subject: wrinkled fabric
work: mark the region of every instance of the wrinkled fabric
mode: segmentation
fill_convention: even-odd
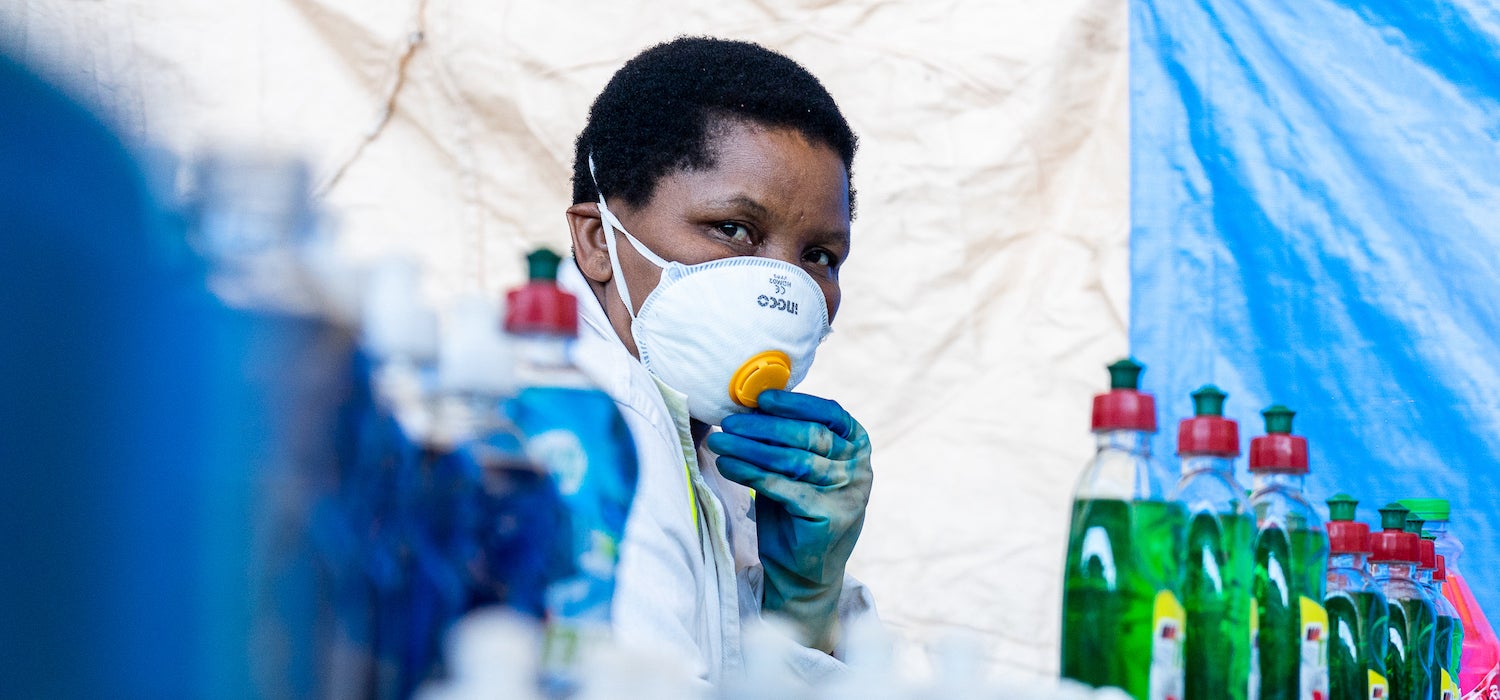
[[[310,156],[345,250],[363,260],[404,253],[425,264],[436,301],[464,292],[495,293],[524,279],[521,256],[539,243],[566,250],[573,144],[592,101],[614,70],[647,45],[681,34],[710,34],[759,42],[799,60],[827,86],[862,142],[853,170],[857,204],[837,326],[801,390],[836,400],[860,420],[879,449],[880,474],[850,570],[880,595],[882,618],[914,643],[933,643],[951,627],[978,633],[1007,672],[1054,672],[1070,492],[1094,446],[1087,432],[1090,395],[1106,386],[1103,366],[1125,353],[1129,289],[1126,16],[1125,0],[776,0],[711,3],[675,0],[651,3],[307,0],[10,0],[0,4],[0,40],[44,61],[88,98],[110,108],[127,131],[182,155],[208,145],[252,144]]]
[[[1375,509],[1400,497],[1438,496],[1454,501],[1453,532],[1468,546],[1460,566],[1492,617],[1500,611],[1500,407],[1500,300],[1500,228],[1495,224],[1500,197],[1500,8],[1474,0],[1138,1],[1132,2],[1132,349],[1147,364],[1146,387],[1158,393],[1164,416],[1181,417],[1190,411],[1189,391],[1209,381],[1229,391],[1228,415],[1242,422],[1242,442],[1264,432],[1258,411],[1277,401],[1298,411],[1294,430],[1310,439],[1312,472],[1306,484],[1315,504],[1343,490],[1361,499],[1360,519],[1379,522]],[[1163,446],[1175,444],[1174,421],[1165,424]]]

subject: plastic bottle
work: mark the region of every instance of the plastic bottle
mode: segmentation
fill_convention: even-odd
[[[1129,359],[1110,364],[1111,390],[1094,398],[1092,424],[1098,450],[1075,491],[1064,582],[1061,675],[1096,687],[1119,687],[1138,700],[1181,699],[1184,685],[1184,609],[1180,601],[1185,515],[1181,505],[1165,500],[1160,471],[1151,456],[1151,439],[1157,428],[1154,397],[1138,390],[1141,365]]]
[[[1329,635],[1330,696],[1332,700],[1382,700],[1390,696],[1385,665],[1389,642],[1389,612],[1387,599],[1367,573],[1367,559],[1370,552],[1369,526],[1354,520],[1358,502],[1345,494],[1340,494],[1327,501],[1331,518],[1327,526],[1330,544],[1330,555],[1325,602],[1330,624]]]
[[[1433,586],[1437,563],[1435,548],[1435,535],[1422,533],[1419,545],[1419,563],[1415,580],[1434,606],[1436,617],[1434,628],[1434,656],[1429,672],[1433,680],[1433,700],[1456,700],[1457,692],[1453,679],[1448,669],[1453,647],[1455,628],[1460,626],[1454,609]],[[1407,531],[1420,533],[1425,521],[1413,513],[1408,516]]]
[[[1446,581],[1442,587],[1443,596],[1454,606],[1462,623],[1461,654],[1459,684],[1462,695],[1467,698],[1473,693],[1486,700],[1495,695],[1500,695],[1500,641],[1461,573],[1458,564],[1464,550],[1462,543],[1449,529],[1451,510],[1449,501],[1442,499],[1409,499],[1401,501],[1402,505],[1416,513],[1426,521],[1425,530],[1437,536],[1436,553],[1444,558],[1446,565]]]
[[[1387,656],[1388,679],[1393,700],[1430,700],[1434,689],[1431,668],[1435,652],[1433,639],[1436,622],[1436,612],[1430,600],[1414,579],[1420,558],[1420,538],[1416,534],[1405,532],[1408,510],[1394,503],[1380,510],[1383,531],[1372,535],[1371,573],[1386,596],[1390,613],[1390,645]]]
[[[1448,694],[1443,700],[1457,700],[1462,696],[1459,689],[1460,665],[1463,643],[1463,624],[1456,609],[1440,592],[1447,578],[1445,556],[1436,555],[1436,567],[1432,576],[1432,586],[1427,590],[1433,599],[1438,610],[1440,627],[1444,616],[1450,619],[1446,648],[1438,646],[1435,652],[1442,659],[1444,692]],[[1443,638],[1440,632],[1439,637]]]
[[[1186,669],[1185,697],[1189,700],[1241,700],[1247,697],[1251,675],[1251,619],[1256,615],[1253,591],[1254,562],[1250,546],[1255,526],[1243,490],[1234,477],[1235,459],[1240,453],[1238,423],[1223,417],[1224,392],[1209,384],[1192,393],[1196,416],[1179,422],[1178,447],[1182,474],[1172,498],[1184,506],[1188,516],[1186,555],[1183,571],[1183,602],[1186,609],[1185,647]]]
[[[567,694],[575,686],[579,647],[607,635],[620,543],[636,488],[637,464],[633,440],[611,397],[598,388],[570,359],[570,348],[577,335],[577,300],[555,284],[560,256],[541,248],[528,256],[530,283],[508,294],[505,328],[517,353],[517,377],[522,389],[508,405],[508,413],[526,435],[528,455],[548,470],[568,511],[571,524],[573,575],[550,585],[545,595],[548,624],[543,674],[550,694]]]
[[[1249,468],[1254,478],[1251,505],[1258,523],[1254,546],[1256,568],[1255,595],[1258,606],[1258,645],[1261,674],[1260,700],[1311,700],[1329,695],[1327,641],[1329,620],[1324,605],[1329,542],[1319,517],[1304,495],[1303,485],[1308,469],[1307,439],[1291,434],[1294,412],[1278,404],[1263,411],[1267,434],[1251,441]]]

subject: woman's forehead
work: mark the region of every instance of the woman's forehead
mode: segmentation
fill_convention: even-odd
[[[808,139],[796,129],[740,124],[716,132],[713,163],[710,167],[680,170],[670,174],[659,183],[657,197],[679,204],[742,210],[763,217],[801,219],[816,218],[826,225],[847,230],[849,215],[848,172],[838,154],[831,148]]]

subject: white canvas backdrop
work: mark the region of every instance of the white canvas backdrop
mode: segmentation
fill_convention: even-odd
[[[1106,380],[1102,366],[1125,351],[1128,298],[1128,166],[1126,8],[1122,0],[827,0],[731,2],[502,2],[474,0],[8,0],[0,9],[0,44],[42,66],[109,114],[127,134],[185,156],[207,146],[237,145],[301,153],[315,165],[325,206],[339,215],[344,248],[359,259],[402,253],[423,261],[435,300],[463,292],[497,293],[521,278],[520,254],[537,243],[565,248],[572,143],[593,98],[616,67],[645,46],[685,33],[754,40],[800,60],[827,84],[863,142],[854,168],[860,202],[840,317],[805,390],[837,399],[867,426],[874,440],[877,477],[867,523],[850,570],[873,587],[884,618],[914,643],[926,643],[955,627],[983,634],[1002,670],[1055,672],[1061,568],[1070,491],[1093,446],[1087,431],[1089,398]]]

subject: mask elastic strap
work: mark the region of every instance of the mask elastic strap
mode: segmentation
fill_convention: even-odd
[[[598,204],[602,223],[606,233],[606,243],[617,288],[631,318],[636,319],[632,300],[625,277],[620,266],[615,233],[623,234],[639,254],[662,269],[666,269],[669,263],[644,246],[641,242],[628,232],[609,208],[602,193],[599,189],[592,153],[588,158],[590,174],[599,195]]]

